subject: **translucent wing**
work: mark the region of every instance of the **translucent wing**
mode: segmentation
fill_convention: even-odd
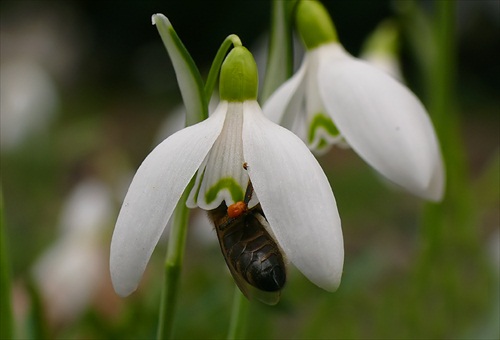
[[[220,247],[229,270],[241,292],[249,299],[256,299],[264,303],[271,305],[275,305],[280,299],[280,290],[270,292],[259,289],[248,282],[242,274],[242,270],[246,270],[240,258],[249,255],[254,255],[251,251],[247,249],[248,244],[241,240],[240,233],[246,229],[243,228],[253,228],[250,230],[257,230],[261,229],[267,235],[269,235],[260,221],[265,219],[261,210],[258,206],[238,217],[230,219],[227,215],[227,206],[223,203],[217,208],[209,212],[209,217],[213,220],[219,241]],[[239,242],[235,242],[227,246],[227,237],[235,238]],[[262,218],[256,216],[261,214]]]

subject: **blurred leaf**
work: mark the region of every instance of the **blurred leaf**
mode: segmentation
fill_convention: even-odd
[[[8,253],[4,221],[3,210],[3,199],[2,190],[0,184],[0,339],[9,339],[13,337],[13,324],[12,309],[11,294],[12,296],[10,277],[11,279],[10,270],[11,270]]]
[[[279,86],[283,83],[291,76],[293,69],[293,56],[292,25],[294,8],[297,0],[282,1],[278,0],[273,0],[272,5],[272,17],[268,58],[264,82],[262,91],[259,102],[264,103]]]
[[[155,14],[152,19],[158,30],[171,59],[177,78],[178,83],[186,110],[186,125],[192,125],[205,119],[208,115],[208,104],[204,94],[203,82],[199,71],[189,53],[176,33],[169,20],[163,14]]]

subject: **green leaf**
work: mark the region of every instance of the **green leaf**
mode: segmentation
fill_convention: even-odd
[[[8,260],[7,242],[3,216],[3,200],[0,186],[0,264],[1,262],[0,269],[0,339],[9,339],[13,337],[13,321],[12,310],[11,293],[10,270],[10,264]]]
[[[287,1],[274,0],[272,4],[272,11],[271,28],[269,50],[267,65],[260,101],[264,103],[278,87],[288,79],[292,75],[293,69],[293,56],[292,33],[292,14],[297,0]]]
[[[202,79],[199,71],[190,55],[175,31],[168,18],[161,14],[154,14],[152,17],[153,24],[156,25],[160,35],[172,62],[176,75],[180,90],[186,110],[186,125],[188,126],[200,122],[208,117],[208,102],[204,94],[204,88]]]

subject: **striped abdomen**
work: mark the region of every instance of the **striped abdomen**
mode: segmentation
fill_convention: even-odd
[[[278,291],[284,286],[286,279],[286,273],[283,258],[278,247],[273,239],[266,230],[259,220],[259,217],[265,219],[264,215],[260,209],[254,209],[240,217],[241,221],[228,226],[224,231],[222,239],[223,245],[227,252],[227,257],[234,267],[248,283],[257,288],[264,291]]]

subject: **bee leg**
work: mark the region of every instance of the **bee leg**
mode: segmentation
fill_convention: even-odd
[[[249,179],[247,187],[245,194],[244,201],[245,204],[248,204],[252,197],[253,193],[253,186],[250,180],[251,179]],[[249,165],[248,164],[247,162],[244,162],[242,166],[243,166],[244,170],[248,170]]]
[[[228,227],[235,219],[236,218],[232,218],[228,217],[225,221],[218,226],[217,227],[218,229],[222,231]]]
[[[252,197],[253,193],[253,186],[250,180],[251,179],[249,179],[247,187],[245,194],[244,201],[245,204],[248,204]]]

